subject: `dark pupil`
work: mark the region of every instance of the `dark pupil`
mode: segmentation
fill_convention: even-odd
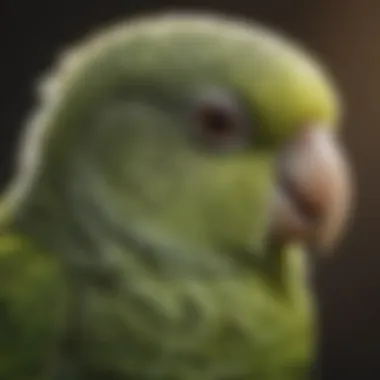
[[[231,132],[234,128],[235,124],[234,117],[226,110],[222,108],[213,105],[209,105],[204,107],[200,110],[200,120],[202,127],[206,133],[214,135],[225,135]]]

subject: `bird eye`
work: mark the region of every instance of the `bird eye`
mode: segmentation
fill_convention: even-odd
[[[249,143],[248,139],[250,131],[247,118],[242,105],[237,98],[231,94],[217,90],[211,90],[199,96],[196,103],[194,113],[197,134],[201,141],[208,146],[223,150],[228,149],[240,148]]]

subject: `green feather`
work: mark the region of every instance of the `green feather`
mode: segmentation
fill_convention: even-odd
[[[50,379],[55,366],[59,359],[60,342],[64,333],[66,322],[67,294],[59,261],[53,256],[38,250],[29,240],[13,234],[6,234],[4,230],[0,239],[0,379],[6,379],[35,380]]]
[[[325,71],[293,43],[261,27],[219,17],[174,15],[148,18],[116,26],[85,41],[62,59],[57,69],[43,83],[41,103],[28,127],[21,147],[18,171],[4,198],[2,218],[5,231],[0,241],[0,267],[4,274],[0,278],[0,378],[42,380],[76,376],[81,379],[204,380],[248,379],[253,380],[303,380],[314,357],[315,333],[313,298],[307,284],[303,249],[286,246],[282,253],[272,249],[268,239],[270,207],[275,184],[275,159],[282,145],[291,135],[312,122],[323,122],[334,127],[339,119],[338,99]],[[191,111],[197,97],[211,88],[219,88],[244,100],[252,135],[246,147],[220,154],[208,149],[195,138]],[[69,339],[72,350],[64,345]]]

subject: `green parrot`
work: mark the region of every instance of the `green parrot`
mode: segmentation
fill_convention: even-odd
[[[341,116],[339,95],[327,71],[296,43],[261,25],[221,15],[168,13],[135,18],[90,36],[59,59],[59,65],[41,82],[39,102],[23,137],[14,177],[3,195],[1,210],[0,267],[0,380],[307,380],[317,354],[318,331],[315,302],[309,276],[309,246],[319,247],[321,252],[328,252],[344,230],[352,199],[350,170],[337,133]]]

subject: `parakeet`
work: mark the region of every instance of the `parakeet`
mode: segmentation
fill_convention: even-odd
[[[39,102],[25,129],[13,178],[3,196],[1,211],[0,269],[0,380],[307,380],[316,356],[318,333],[315,302],[308,275],[308,245],[318,246],[324,253],[343,232],[352,202],[350,166],[338,135],[341,116],[340,96],[330,75],[317,59],[288,37],[257,23],[221,15],[170,13],[143,17],[115,24],[89,36],[58,59],[60,63],[41,81]]]

